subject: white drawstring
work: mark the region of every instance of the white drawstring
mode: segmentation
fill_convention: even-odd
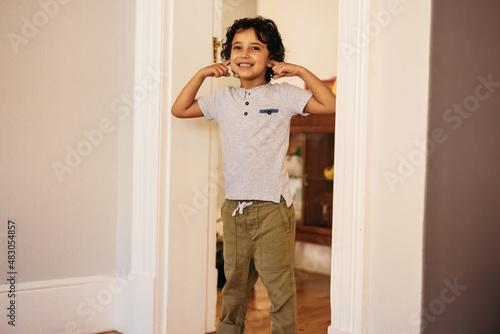
[[[238,205],[234,211],[233,210],[232,216],[236,216],[236,213],[239,212],[239,214],[243,214],[243,209],[253,204],[252,202],[247,202],[243,201],[243,202],[240,201]]]

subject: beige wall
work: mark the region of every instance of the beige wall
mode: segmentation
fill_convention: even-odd
[[[64,1],[40,2],[3,1],[0,5],[2,16],[0,28],[3,37],[0,41],[1,74],[0,79],[0,233],[5,233],[8,219],[14,220],[18,227],[18,246],[19,282],[25,282],[96,275],[111,275],[115,270],[115,255],[117,218],[127,220],[131,148],[131,119],[113,111],[112,106],[124,106],[120,99],[121,93],[129,93],[133,82],[133,52],[134,2],[98,1]],[[118,214],[118,202],[123,210]],[[118,188],[126,190],[119,193]]]
[[[426,333],[498,333],[500,329],[499,311],[500,289],[500,250],[498,243],[500,232],[500,178],[497,173],[500,168],[500,156],[498,152],[500,115],[500,46],[500,25],[498,19],[500,5],[498,1],[462,1],[435,1],[433,5],[433,22],[430,93],[429,131],[441,131],[443,140],[429,145],[429,153],[426,198],[424,287],[422,325]]]
[[[415,141],[425,139],[427,130],[429,53],[430,39],[430,2],[384,1],[372,1],[370,78],[369,89],[371,96],[368,124],[368,163],[367,190],[368,260],[365,278],[367,285],[367,302],[366,325],[369,333],[419,333],[419,319],[422,279],[422,241],[425,175],[425,154],[418,151]],[[399,183],[389,182],[388,175],[399,175],[403,169],[401,161],[409,159],[418,163],[411,171],[399,177]],[[411,317],[417,315],[416,320]]]

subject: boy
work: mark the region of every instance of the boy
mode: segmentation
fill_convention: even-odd
[[[172,107],[172,115],[183,118],[204,117],[208,120],[216,119],[220,126],[223,155],[223,165],[226,187],[226,198],[221,209],[224,233],[224,268],[227,281],[222,292],[222,313],[216,333],[230,334],[243,332],[246,312],[252,288],[259,276],[267,290],[271,301],[269,312],[271,319],[271,333],[293,334],[297,332],[296,315],[296,295],[293,265],[293,256],[295,237],[295,214],[289,189],[288,175],[283,166],[283,160],[287,152],[291,117],[296,114],[321,113],[334,113],[336,99],[334,94],[315,76],[304,67],[283,62],[285,49],[275,22],[261,17],[239,19],[228,29],[221,53],[223,62],[205,67],[198,71],[181,92]],[[228,65],[240,81],[241,87],[224,87],[218,92],[196,99],[196,95],[205,78],[229,76]],[[271,85],[270,80],[290,76],[299,76],[312,91],[306,91],[285,83]]]

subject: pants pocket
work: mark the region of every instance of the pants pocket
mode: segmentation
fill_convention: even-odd
[[[293,228],[295,228],[294,224],[295,218],[295,214],[293,204],[289,207],[287,207],[285,202],[284,201],[279,204],[279,211],[284,230],[287,234],[291,233]]]
[[[294,242],[292,233],[290,233],[292,223],[286,212],[286,205],[284,202],[275,206],[262,218],[261,225],[261,234],[258,246],[259,258],[259,265],[263,271],[273,271],[280,270],[292,267],[293,255],[293,246]]]

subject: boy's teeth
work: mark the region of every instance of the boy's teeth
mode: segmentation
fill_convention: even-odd
[[[241,64],[238,66],[243,67],[249,67],[252,65],[250,64]]]

